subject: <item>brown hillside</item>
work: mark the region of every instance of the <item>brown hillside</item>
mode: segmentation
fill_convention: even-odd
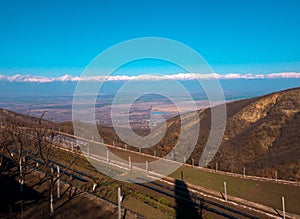
[[[229,171],[240,173],[243,171],[243,167],[246,167],[246,173],[250,175],[254,175],[270,177],[274,177],[277,170],[280,179],[296,180],[300,180],[300,88],[296,88],[259,97],[232,102],[226,104],[227,110],[227,119],[225,133],[223,137],[222,143],[215,157],[207,166],[214,168],[217,161],[219,169]],[[151,154],[155,149],[158,156],[165,156],[176,144],[180,135],[181,121],[179,117],[171,118],[167,123],[167,132],[162,140],[155,146],[142,151]],[[187,162],[191,163],[191,159],[195,159],[195,163],[198,163],[210,133],[211,109],[199,110],[200,126],[201,127],[197,144],[192,154]],[[116,136],[112,128],[100,126],[98,128],[105,143],[112,144],[113,141],[116,146],[120,146],[124,147],[124,143]],[[0,119],[9,118],[17,118],[21,121],[29,117],[5,110],[0,110]],[[72,133],[72,123],[68,122],[56,124],[50,122],[51,127],[58,128],[66,132]],[[184,140],[187,141],[194,135],[193,130],[193,122],[191,119],[189,129],[191,130]],[[127,147],[133,150],[137,150],[137,148]],[[189,113],[184,116],[189,119]]]
[[[214,168],[216,161],[222,170],[237,172],[241,173],[245,165],[247,174],[274,177],[276,171],[278,171],[278,177],[291,180],[300,180],[300,96],[300,87],[255,98],[232,102],[227,104],[227,122],[225,132],[222,143],[214,159],[210,162],[208,166]],[[208,137],[210,130],[210,124],[211,116],[210,109],[199,111],[201,122],[201,128],[197,145],[188,162],[190,162],[193,157],[197,163],[199,160]],[[161,144],[155,148],[163,154],[167,153],[165,145],[168,149],[176,144],[176,138],[180,130],[180,119],[177,117],[172,119],[168,123],[168,131]]]

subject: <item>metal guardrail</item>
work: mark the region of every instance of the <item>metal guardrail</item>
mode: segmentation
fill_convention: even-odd
[[[296,186],[300,186],[300,182],[277,179],[269,178],[258,176],[246,175],[235,173],[218,170],[216,171],[213,169],[202,167],[196,165],[192,165],[190,164],[177,161],[152,155],[123,148],[114,146],[115,145],[110,145],[105,143],[99,142],[97,142],[93,140],[81,137],[72,135],[67,133],[56,131],[56,132],[66,136],[83,140],[93,143],[100,144],[110,148],[125,151],[136,154],[142,156],[149,157],[155,159],[161,159],[168,162],[173,162],[187,166],[193,168],[208,172],[220,174],[230,176],[247,179],[272,182],[284,184],[287,184]]]

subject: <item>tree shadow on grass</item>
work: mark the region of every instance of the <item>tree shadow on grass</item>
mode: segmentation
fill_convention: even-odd
[[[196,203],[194,203],[190,194],[187,187],[186,183],[182,180],[177,180],[176,178],[175,182],[175,186],[176,206],[176,219],[195,218],[202,218],[202,216],[203,215],[199,214],[198,209]]]
[[[10,212],[20,212],[21,210],[21,201],[24,205],[23,206],[23,210],[31,203],[36,202],[44,198],[44,196],[38,192],[25,185],[23,185],[23,192],[21,193],[20,185],[16,180],[11,177],[6,176],[0,174],[0,213],[2,214],[6,214]],[[24,203],[27,202],[27,204]]]

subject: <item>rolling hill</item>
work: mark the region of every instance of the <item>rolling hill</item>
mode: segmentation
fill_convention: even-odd
[[[215,157],[207,166],[214,168],[216,163],[221,170],[241,173],[245,166],[247,174],[269,177],[274,177],[276,170],[279,178],[290,180],[300,180],[300,88],[295,88],[254,98],[231,102],[226,104],[227,112],[227,119],[225,133],[220,147]],[[208,138],[210,130],[211,114],[210,108],[199,111],[200,123],[201,127],[197,144],[188,162],[191,163],[192,158],[198,163]],[[167,122],[168,130],[163,140],[153,150],[158,150],[161,155],[166,154],[170,148],[174,147],[177,141],[177,137],[180,131],[180,117],[175,117]]]
[[[244,166],[246,169],[246,174],[268,177],[274,177],[276,171],[279,178],[289,180],[300,180],[300,92],[300,88],[296,88],[270,94],[263,96],[231,102],[226,104],[227,112],[227,118],[225,131],[220,148],[214,157],[208,165],[208,167],[214,168],[217,162],[220,170],[238,173],[242,173]],[[175,117],[167,121],[167,132],[161,141],[156,145],[150,148],[142,149],[144,153],[152,154],[155,149],[157,156],[164,156],[177,144],[180,133],[181,127],[181,122],[180,117]],[[200,121],[200,130],[198,140],[195,149],[187,161],[188,163],[192,163],[192,158],[198,163],[208,138],[210,132],[211,118],[211,108],[198,110]],[[98,126],[99,131],[105,143],[113,144],[123,147],[124,143],[118,138],[112,129],[108,127]],[[0,110],[0,119],[18,118],[17,121],[23,121],[27,116],[4,110]],[[56,123],[46,122],[54,128],[64,130],[65,132],[72,133],[72,122]],[[143,131],[139,131],[139,135],[147,135]],[[191,121],[190,130],[193,130],[193,121]],[[184,116],[188,117],[192,113],[188,113]],[[192,136],[185,136],[187,140]],[[131,150],[138,150],[129,146]]]

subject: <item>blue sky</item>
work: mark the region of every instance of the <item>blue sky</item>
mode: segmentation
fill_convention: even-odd
[[[203,56],[216,72],[221,74],[234,73],[253,73],[258,74],[263,73],[300,71],[300,1],[278,0],[266,1],[260,0],[243,1],[239,0],[183,1],[132,0],[124,1],[103,0],[97,1],[62,1],[54,0],[34,1],[30,0],[22,1],[0,1],[0,75],[13,75],[17,73],[57,77],[66,74],[79,75],[86,65],[96,56],[105,49],[119,42],[138,37],[147,37],[151,36],[168,38],[182,42],[193,48]]]

